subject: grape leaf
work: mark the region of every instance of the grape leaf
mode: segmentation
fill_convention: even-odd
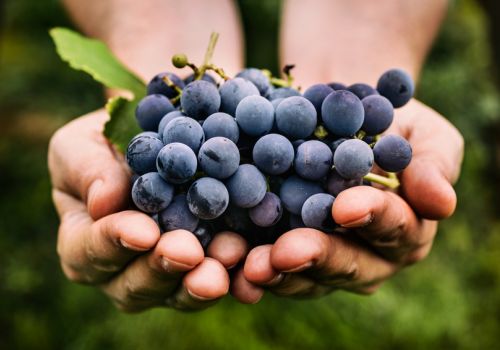
[[[104,134],[117,148],[120,152],[124,152],[130,140],[141,131],[135,118],[135,111],[138,101],[136,100],[129,100],[123,97],[120,96],[109,99],[106,105],[106,109],[110,117],[109,121],[105,124]]]
[[[145,86],[143,81],[131,72],[121,63],[117,59],[108,48],[105,44],[97,40],[84,37],[78,33],[66,28],[54,28],[50,30],[50,34],[55,44],[57,53],[64,61],[68,62],[71,67],[77,70],[81,70],[91,75],[95,80],[100,82],[109,88],[116,88],[130,91],[137,97],[144,96]]]

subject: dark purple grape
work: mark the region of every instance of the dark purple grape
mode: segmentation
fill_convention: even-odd
[[[397,135],[385,135],[375,145],[373,151],[375,157],[375,161],[378,166],[384,170],[390,172],[398,172],[404,170],[410,163],[412,156],[412,149],[407,140]]]

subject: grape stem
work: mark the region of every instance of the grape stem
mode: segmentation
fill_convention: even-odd
[[[211,63],[217,42],[218,40],[219,34],[215,32],[212,32],[210,38],[208,46],[205,55],[204,59],[203,64],[199,69],[196,75],[195,76],[195,80],[201,79],[203,76],[208,67],[211,66]]]
[[[395,173],[388,173],[387,177],[372,173],[369,173],[363,178],[368,181],[378,183],[392,189],[395,189],[399,187],[400,183]]]

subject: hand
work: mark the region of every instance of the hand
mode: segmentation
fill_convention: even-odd
[[[53,188],[53,199],[61,221],[59,229],[57,250],[60,256],[62,268],[66,276],[72,281],[99,286],[121,310],[138,311],[157,306],[169,306],[180,309],[200,309],[211,305],[227,293],[229,286],[229,277],[225,267],[233,266],[247,254],[246,247],[234,234],[224,233],[218,235],[213,253],[221,258],[222,263],[210,257],[204,257],[204,251],[194,235],[184,230],[171,231],[160,236],[160,230],[148,215],[132,210],[127,210],[130,190],[130,172],[122,156],[114,151],[102,134],[103,126],[108,117],[105,112],[99,111],[74,120],[56,132],[50,142],[48,159]],[[218,248],[236,242],[240,250],[223,249],[220,254]]]
[[[437,228],[437,221],[449,217],[455,211],[456,197],[452,184],[457,180],[463,155],[463,139],[457,130],[439,114],[418,101],[413,100],[406,106],[397,110],[394,124],[388,132],[399,134],[408,139],[413,149],[413,158],[409,166],[400,175],[401,185],[399,195],[390,191],[367,186],[355,187],[340,193],[333,205],[332,214],[337,224],[352,230],[345,233],[326,234],[313,229],[296,229],[282,235],[274,244],[256,247],[248,255],[242,272],[236,275],[231,292],[242,302],[251,303],[257,302],[263,294],[263,286],[277,295],[295,297],[312,297],[326,294],[337,289],[341,289],[357,293],[371,293],[378,289],[382,282],[404,267],[422,260],[429,254]]]

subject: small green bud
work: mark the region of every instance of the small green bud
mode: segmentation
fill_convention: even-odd
[[[188,60],[186,55],[184,54],[177,54],[172,57],[172,64],[177,68],[183,68],[188,64]]]

